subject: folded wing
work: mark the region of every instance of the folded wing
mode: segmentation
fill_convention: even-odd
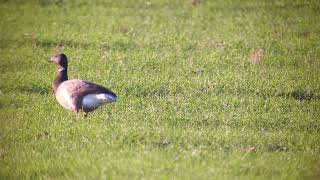
[[[108,102],[112,102],[116,101],[117,97],[115,93],[104,87],[85,80],[69,80],[60,85],[65,86],[70,94],[72,98],[72,102],[76,107],[79,111],[80,108],[86,108],[93,109],[103,104]],[[82,107],[84,106],[88,106],[87,107]]]

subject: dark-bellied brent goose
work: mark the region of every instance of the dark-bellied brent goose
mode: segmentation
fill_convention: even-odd
[[[58,66],[57,74],[52,84],[53,91],[58,102],[65,108],[77,113],[83,110],[85,118],[88,113],[107,103],[116,102],[117,98],[116,94],[104,87],[88,81],[84,80],[75,79],[71,80],[68,80],[67,72],[68,64],[67,56],[64,54],[57,54],[52,57],[48,62],[52,62]]]

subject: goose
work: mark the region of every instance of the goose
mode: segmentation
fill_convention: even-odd
[[[57,100],[61,106],[65,107],[64,108],[74,112],[78,115],[79,112],[82,111],[84,112],[84,117],[87,117],[88,113],[96,109],[105,104],[110,103],[117,101],[117,95],[108,89],[100,85],[93,83],[89,81],[77,79],[68,80],[67,70],[68,66],[68,61],[66,55],[62,53],[63,54],[57,54],[52,57],[49,61],[57,65],[57,73],[55,78],[52,84],[53,91]]]

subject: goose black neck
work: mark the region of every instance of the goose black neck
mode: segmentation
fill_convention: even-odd
[[[54,81],[53,82],[53,89],[55,93],[57,89],[61,83],[67,80],[68,80],[67,71],[67,67],[61,67],[61,65],[58,69],[56,77]]]

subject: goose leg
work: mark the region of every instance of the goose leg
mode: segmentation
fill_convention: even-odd
[[[82,107],[82,110],[84,114],[84,118],[86,118],[89,112],[88,111],[86,108]]]
[[[81,115],[79,115],[80,111],[80,108],[76,107],[73,108],[75,109],[71,110],[76,113],[76,119],[79,120],[79,116]]]
[[[76,111],[76,120],[79,120],[79,111]]]

